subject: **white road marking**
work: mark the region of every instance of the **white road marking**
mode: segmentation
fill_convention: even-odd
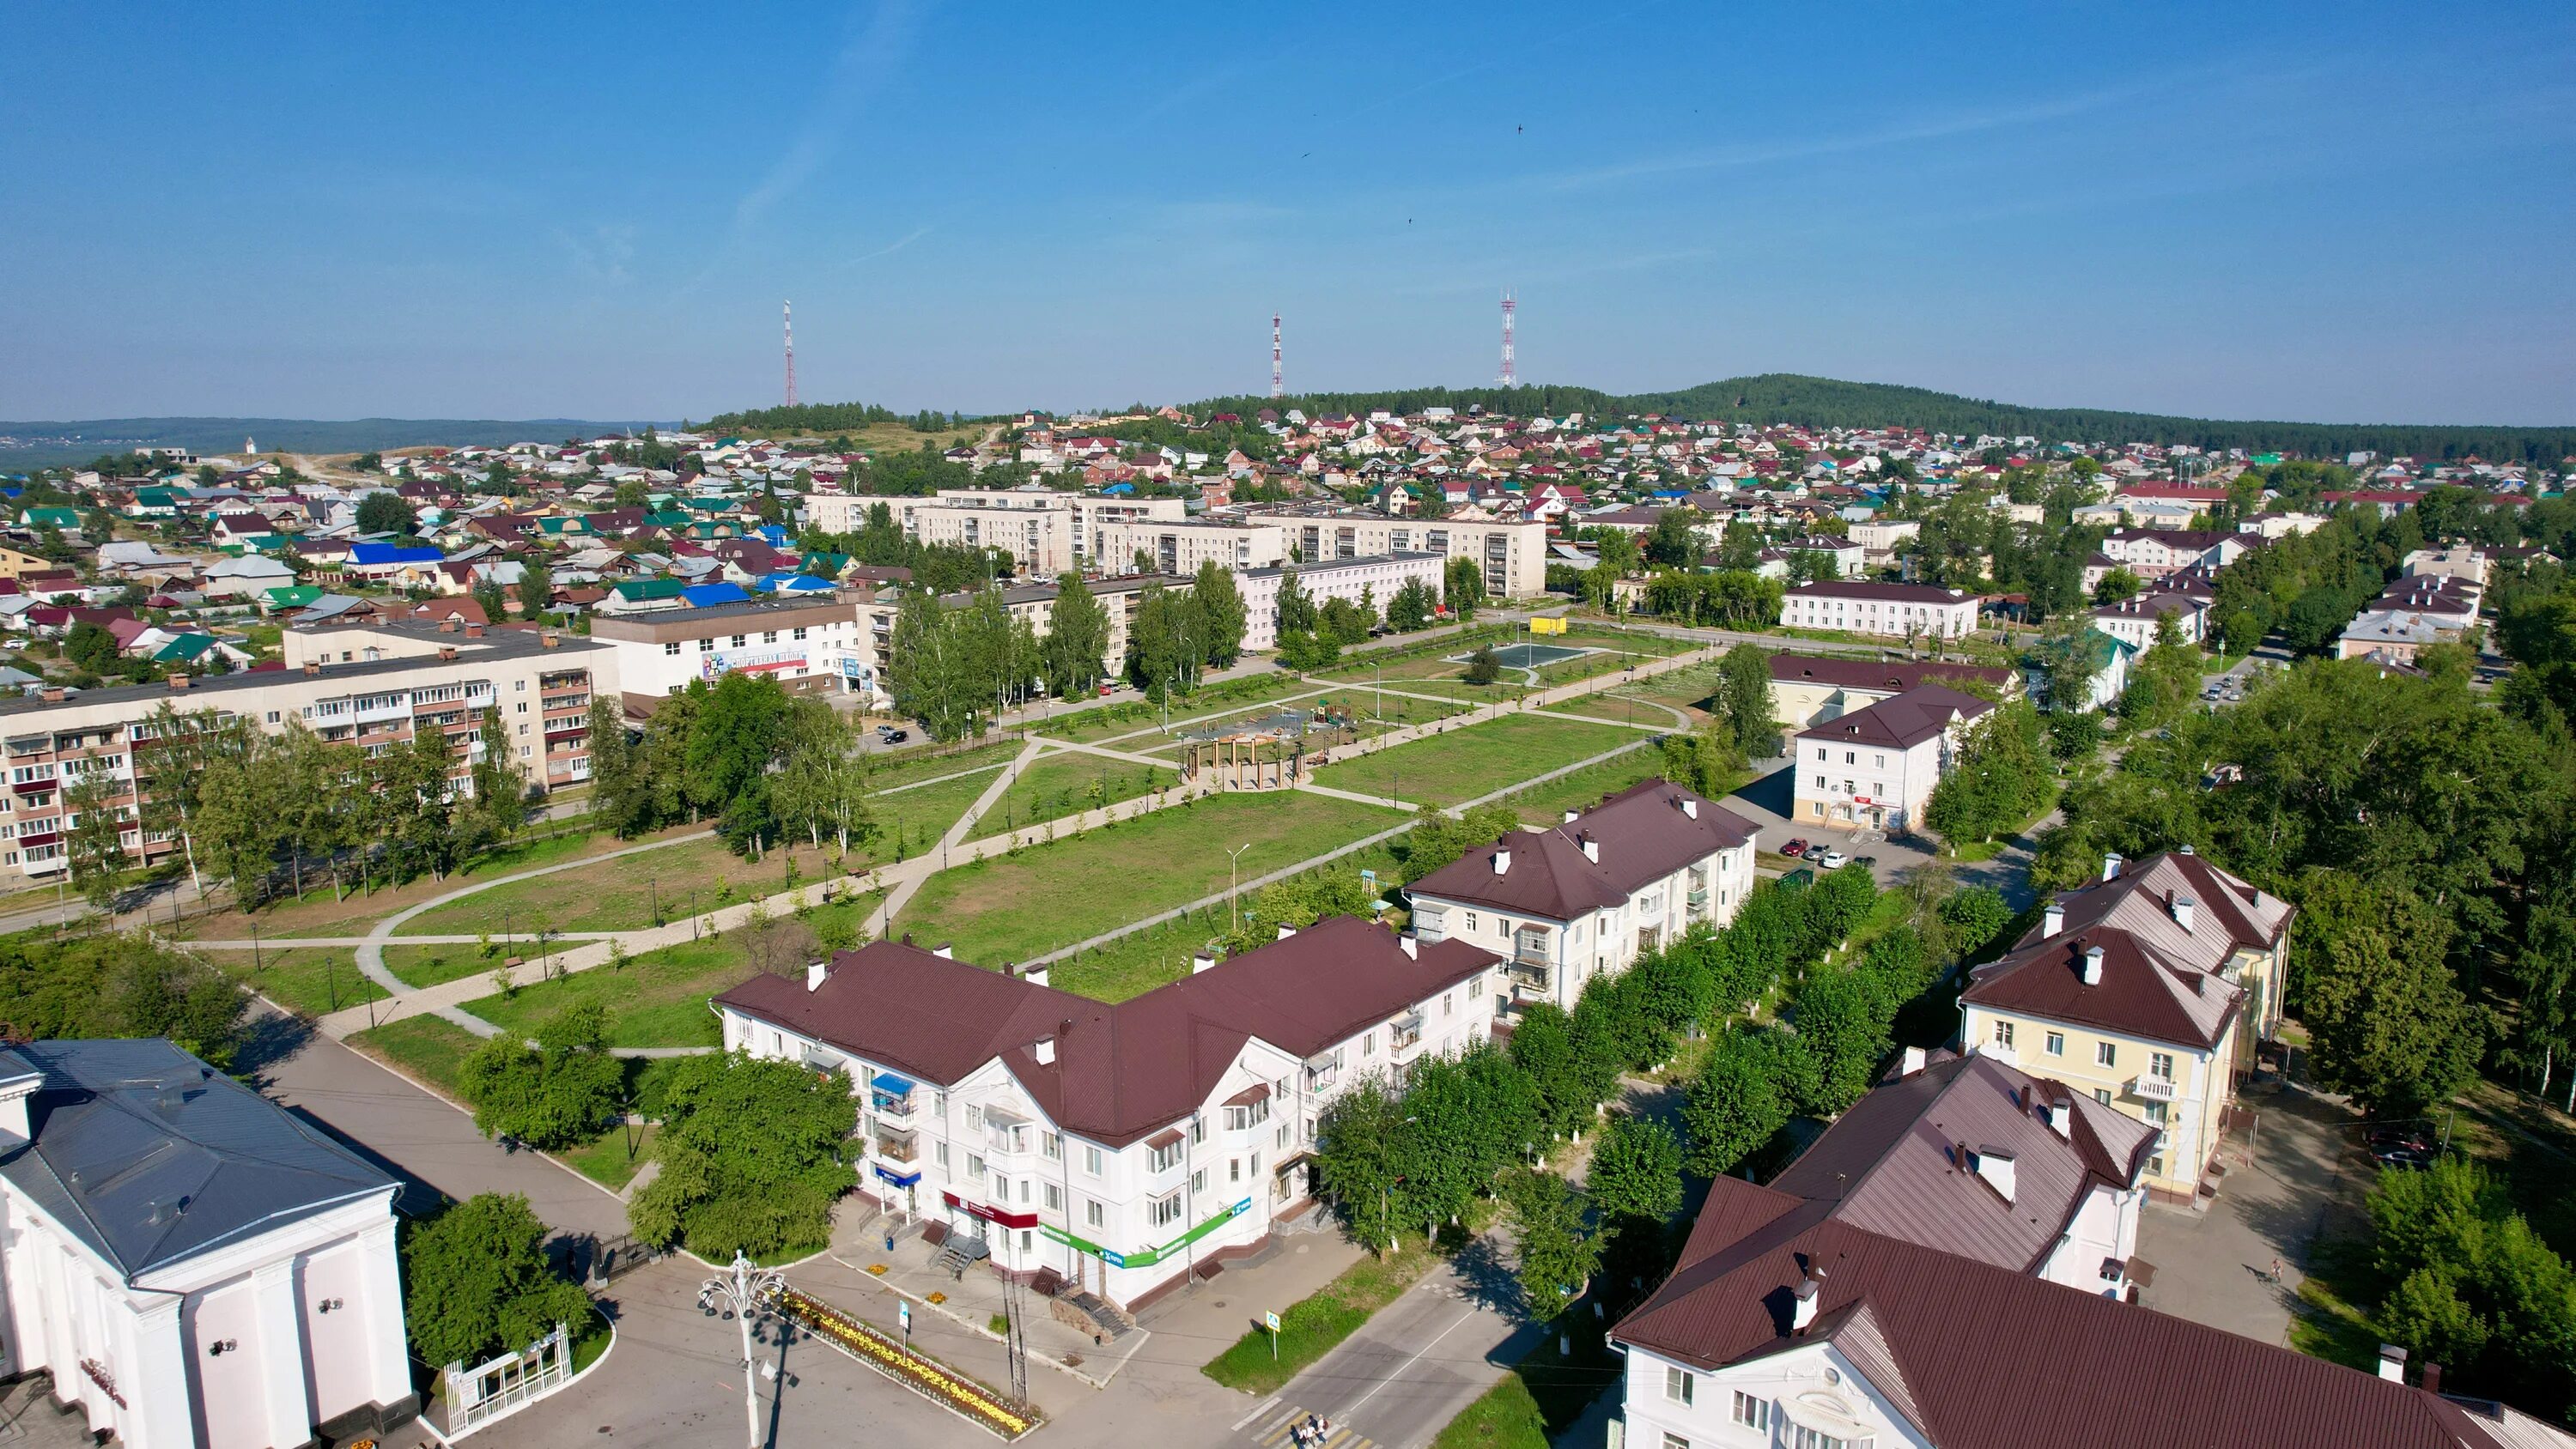
[[[1232,1425],[1229,1432],[1239,1431],[1246,1425],[1261,1417],[1280,1402],[1281,1395],[1273,1395],[1254,1408],[1252,1411]]]
[[[1344,1410],[1345,1415],[1353,1414],[1370,1399],[1399,1377],[1450,1332],[1476,1316],[1476,1311],[1471,1309],[1461,1315],[1385,1377],[1374,1387]]]

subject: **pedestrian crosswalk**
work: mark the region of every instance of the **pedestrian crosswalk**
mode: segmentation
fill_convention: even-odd
[[[1282,1403],[1277,1410],[1252,1431],[1259,1449],[1302,1449],[1292,1430],[1307,1419],[1309,1411],[1303,1408]],[[1319,1449],[1381,1449],[1375,1441],[1355,1433],[1343,1424],[1333,1423]]]

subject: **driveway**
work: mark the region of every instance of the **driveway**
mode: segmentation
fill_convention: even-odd
[[[1841,850],[1848,856],[1868,855],[1874,857],[1873,874],[1882,887],[1894,886],[1914,867],[1934,857],[1919,839],[1802,824],[1792,819],[1794,782],[1793,762],[1784,757],[1755,763],[1754,768],[1761,773],[1725,798],[1724,806],[1758,827],[1757,849],[1776,853],[1793,837]]]
[[[2285,1343],[2297,1292],[2320,1235],[2357,1226],[2369,1178],[2353,1150],[2352,1115],[2346,1108],[2300,1087],[2271,1082],[2248,1088],[2240,1100],[2258,1115],[2251,1139],[2231,1134],[2221,1150],[2226,1173],[2213,1205],[2205,1212],[2150,1203],[2141,1216],[2138,1256],[2154,1267],[2153,1282],[2141,1292],[2141,1302],[2160,1311],[2271,1343]],[[2263,1280],[2276,1257],[2286,1269],[2278,1285]]]

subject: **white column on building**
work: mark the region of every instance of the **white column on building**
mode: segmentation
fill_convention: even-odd
[[[181,1319],[182,1297],[156,1294],[157,1301],[128,1318],[131,1345],[119,1356],[118,1391],[128,1402],[121,1414],[92,1389],[90,1424],[95,1428],[114,1421],[120,1437],[134,1449],[185,1449],[196,1442],[189,1390],[190,1368]],[[298,1424],[295,1437],[274,1441],[282,1445],[308,1442],[310,1426]],[[65,1370],[76,1376],[81,1372],[76,1364],[55,1366],[58,1385]]]
[[[296,1292],[295,1262],[289,1258],[260,1265],[252,1274],[262,1394],[269,1444],[294,1445],[310,1440],[312,1420],[307,1394],[303,1334]]]
[[[360,1234],[364,1303],[358,1320],[373,1350],[369,1371],[373,1403],[391,1406],[411,1393],[406,1348],[407,1336],[396,1248],[395,1221],[389,1217]],[[571,1325],[577,1336],[587,1325]]]

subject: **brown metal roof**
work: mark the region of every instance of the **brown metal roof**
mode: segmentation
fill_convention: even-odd
[[[1852,712],[1812,725],[1799,733],[1798,739],[1840,744],[1905,749],[1938,735],[1957,720],[1979,718],[1994,707],[1991,701],[1937,684],[1926,683]]]
[[[1677,1268],[1660,1289],[1613,1331],[1618,1341],[1709,1370],[1829,1339],[1890,1403],[1942,1449],[2023,1449],[2044,1445],[2112,1449],[2241,1446],[2249,1449],[2486,1449],[2500,1441],[2473,1413],[2434,1394],[2282,1348],[1833,1220],[1826,1205],[1727,1177],[1716,1179]],[[1792,1331],[1792,1293],[1810,1268],[1823,1269],[1815,1319],[1804,1332]]]
[[[1562,921],[1624,902],[1637,890],[1722,850],[1744,846],[1754,839],[1757,827],[1714,802],[1656,776],[1613,795],[1571,821],[1542,830],[1517,832],[1504,840],[1470,849],[1462,858],[1410,886],[1410,893]],[[1599,861],[1587,857],[1582,842],[1587,833],[1598,846]],[[1497,874],[1494,860],[1499,852],[1510,851],[1508,869]]]
[[[1307,1058],[1497,964],[1501,958],[1456,940],[1423,946],[1408,955],[1388,929],[1349,917],[1336,917],[1114,1006],[891,941],[837,954],[822,986],[809,992],[801,979],[763,974],[722,993],[716,1003],[934,1084],[950,1086],[997,1057],[1059,1129],[1119,1147],[1200,1109],[1248,1040],[1257,1037],[1293,1055]],[[1036,1042],[1054,1037],[1054,1061],[1039,1062]]]
[[[2153,1040],[2209,1049],[2216,1045],[2243,1004],[2244,988],[2170,957],[2132,933],[2105,925],[2042,939],[1973,970],[1962,1003],[2095,1027]],[[2082,979],[2087,951],[2097,947],[2104,952],[2099,984],[2087,986]]]
[[[1882,661],[1782,652],[1768,659],[1771,680],[1782,683],[1814,683],[1893,695],[1935,680],[1975,680],[2001,689],[2010,687],[2016,676],[2008,669],[1931,661]]]

